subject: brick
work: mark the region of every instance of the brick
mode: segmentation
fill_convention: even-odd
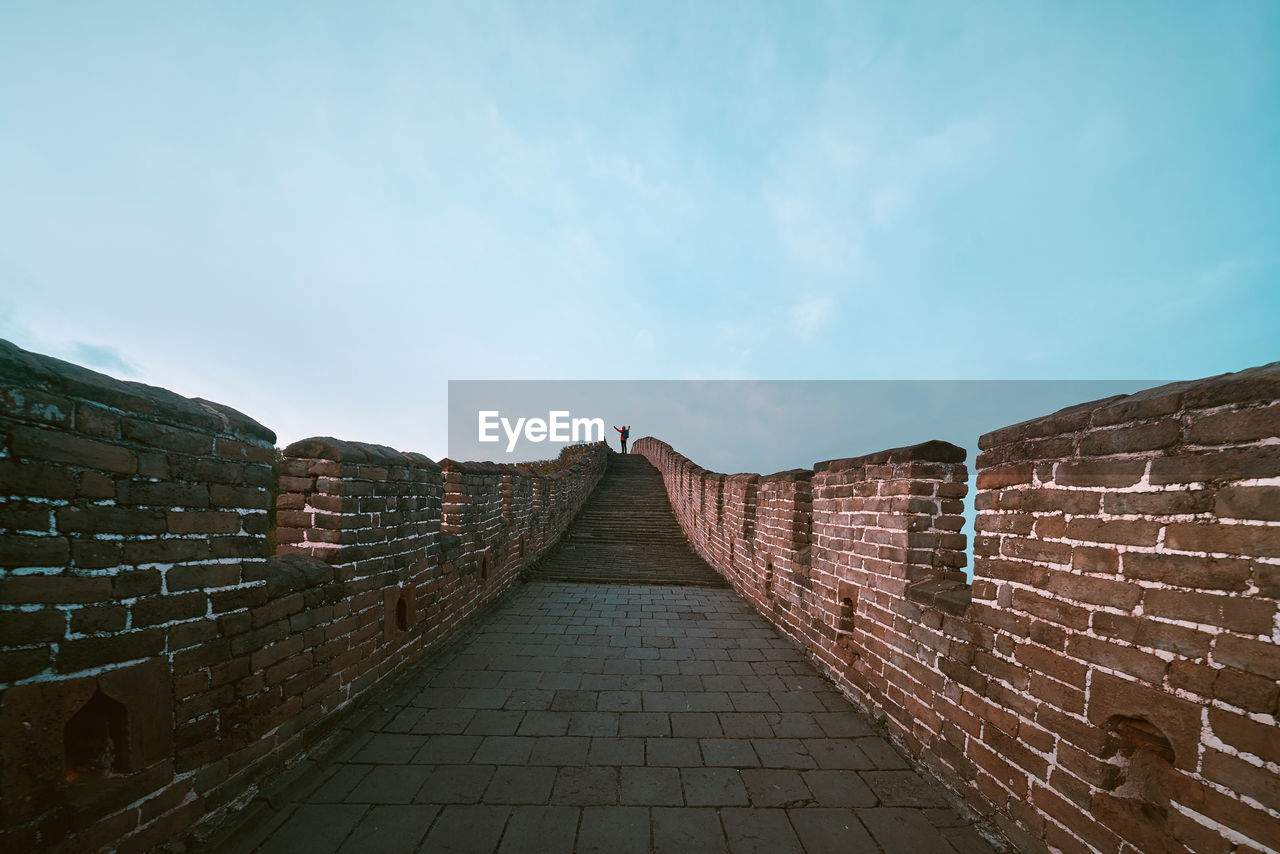
[[[1252,569],[1248,561],[1225,558],[1211,558],[1159,553],[1126,552],[1122,557],[1122,572],[1128,578],[1162,582],[1173,586],[1222,591],[1243,591],[1248,588]]]
[[[1217,672],[1213,686],[1213,697],[1248,711],[1274,715],[1276,711],[1277,698],[1280,694],[1280,687],[1275,680],[1247,673],[1230,668],[1223,668]]]
[[[1104,493],[1079,490],[1054,489],[1049,486],[1035,489],[1017,490],[1005,490],[999,494],[999,508],[1006,511],[1015,510],[1037,513],[1064,513],[1076,515],[1088,515],[1099,512]]]
[[[1110,543],[1124,545],[1155,546],[1162,523],[1142,520],[1104,520],[1092,518],[1074,518],[1067,524],[1067,538],[1094,543]]]
[[[37,611],[26,611],[6,610],[0,611],[0,644],[7,646],[28,646],[60,640],[65,633],[67,620],[63,612],[51,608]]]
[[[46,504],[30,503],[18,500],[0,503],[0,528],[17,532],[28,531],[45,533],[51,531],[52,509]],[[0,553],[3,553],[3,544],[0,544]]]
[[[1013,606],[1017,609],[1045,620],[1073,629],[1082,630],[1088,627],[1090,615],[1089,610],[1053,598],[1047,597],[1019,588],[1013,595]]]
[[[1146,460],[1085,460],[1060,462],[1054,469],[1054,481],[1057,485],[1075,487],[1091,487],[1120,488],[1134,485],[1142,478],[1147,466]]]
[[[116,573],[111,580],[111,594],[113,598],[122,599],[159,593],[161,589],[162,579],[160,572],[154,569],[148,569]]]
[[[1218,637],[1213,652],[1214,663],[1230,666],[1248,672],[1280,681],[1280,648],[1277,644],[1223,634]]]
[[[1280,821],[1264,812],[1241,802],[1237,799],[1206,787],[1204,791],[1204,803],[1200,810],[1205,815],[1212,816],[1215,821],[1220,822],[1246,838],[1258,842],[1253,848],[1264,852],[1280,834]],[[1249,849],[1239,846],[1236,851],[1242,852]]]
[[[1131,610],[1142,598],[1143,589],[1136,584],[1058,571],[1050,574],[1047,586],[1048,591],[1058,597],[1096,605],[1106,605],[1125,610]]]
[[[207,597],[202,593],[195,592],[182,594],[148,597],[139,600],[131,606],[132,622],[135,627],[145,627],[168,622],[204,616],[207,610]]]
[[[1055,652],[1039,647],[1034,644],[1020,644],[1017,648],[1015,654],[1016,659],[1030,669],[1050,676],[1064,683],[1084,686],[1085,667],[1078,662]]]
[[[1158,685],[1162,683],[1167,666],[1165,661],[1155,656],[1130,647],[1117,644],[1082,634],[1074,635],[1068,640],[1067,653],[1085,661],[1134,676],[1152,684]]]
[[[1193,416],[1188,433],[1188,442],[1203,445],[1223,445],[1257,441],[1280,436],[1280,406],[1271,405],[1262,407],[1212,413],[1198,418]]]
[[[64,428],[70,426],[73,408],[72,402],[66,398],[35,389],[10,386],[0,386],[0,415],[9,418]]]
[[[1069,713],[1078,714],[1083,712],[1085,707],[1085,694],[1081,687],[1075,687],[1061,682],[1039,673],[1034,673],[1031,678],[1029,686],[1029,692],[1032,697],[1054,707]]]
[[[118,483],[117,490],[117,502],[123,505],[148,505],[166,508],[177,507],[203,508],[208,506],[210,497],[208,486],[204,484],[168,481],[155,482],[151,481],[125,480]]]
[[[1219,517],[1269,521],[1280,521],[1280,486],[1228,486],[1218,491],[1214,507],[1214,511]]]
[[[1264,761],[1280,762],[1280,733],[1275,725],[1260,723],[1248,717],[1221,709],[1210,707],[1209,712],[1209,722],[1216,737],[1241,751],[1255,755]]]
[[[1171,662],[1169,667],[1168,680],[1170,687],[1190,692],[1206,698],[1213,697],[1213,686],[1219,672],[1200,662],[1182,659]]]
[[[1101,547],[1077,546],[1073,549],[1071,566],[1076,572],[1100,575],[1115,575],[1119,573],[1120,567],[1120,553],[1112,548]]]
[[[170,592],[208,588],[226,587],[239,584],[241,580],[241,568],[239,564],[190,564],[172,567],[165,574],[165,585]]]
[[[52,651],[47,645],[33,648],[0,648],[0,683],[12,682],[39,674],[48,668],[52,659]]]
[[[6,534],[0,537],[0,566],[7,569],[33,567],[58,567],[68,565],[70,557],[70,547],[66,538],[55,536],[39,536],[23,534]]]
[[[976,488],[981,491],[1007,488],[1007,487],[1032,483],[1033,466],[1029,461],[1015,464],[980,470],[976,482]]]
[[[1250,797],[1263,804],[1280,804],[1280,775],[1263,767],[1259,767],[1232,756],[1210,749],[1205,752],[1203,760],[1202,773],[1208,780],[1218,783],[1243,796]]]
[[[1280,599],[1280,566],[1263,564],[1257,564],[1254,568],[1254,582],[1258,588],[1258,595],[1269,598]]]
[[[1215,524],[1173,523],[1168,526],[1165,539],[1165,547],[1172,550],[1243,555],[1280,556],[1280,526],[1244,524]]]
[[[148,540],[126,541],[123,548],[123,563],[135,565],[154,563],[174,563],[204,559],[209,553],[208,544],[202,540],[161,538]]]
[[[1080,455],[1085,456],[1100,456],[1138,452],[1165,448],[1177,442],[1181,429],[1181,422],[1176,418],[1168,418],[1156,422],[1095,430],[1086,433],[1080,440]]]
[[[0,459],[0,490],[6,493],[34,497],[70,499],[77,495],[77,483],[74,473],[66,468],[33,462],[17,462],[7,459]]]
[[[16,425],[11,430],[10,438],[13,454],[21,458],[66,464],[120,474],[131,474],[137,471],[138,460],[135,452],[115,444],[60,431]]]
[[[268,509],[271,504],[271,497],[268,491],[259,487],[237,486],[222,484],[210,484],[208,487],[211,506],[230,509]]]
[[[1143,618],[1098,611],[1092,615],[1091,624],[1094,633],[1104,637],[1118,638],[1136,646],[1164,650],[1199,659],[1207,656],[1213,636],[1205,632],[1167,623],[1154,621]]]
[[[239,533],[241,526],[240,516],[232,512],[218,511],[196,512],[177,512],[171,511],[166,514],[169,534],[209,533]]]
[[[120,507],[60,507],[56,513],[58,530],[65,532],[81,532],[95,534],[155,534],[164,533],[166,529],[164,513],[153,510],[142,510]]]
[[[1039,562],[1062,565],[1070,565],[1072,548],[1070,544],[1012,537],[1006,537],[1001,540],[1001,554],[1007,557]]]
[[[1257,478],[1268,478],[1280,475],[1280,446],[1268,445],[1256,447],[1233,448],[1217,451],[1184,454],[1155,458],[1152,462],[1149,482],[1154,485],[1220,482]]]
[[[1105,513],[1117,515],[1169,515],[1205,513],[1213,509],[1214,497],[1212,491],[1207,489],[1175,489],[1163,491],[1123,492],[1108,493],[1104,498],[1103,507]]]
[[[12,576],[0,578],[0,604],[68,604],[98,601],[107,598],[111,589],[111,582],[109,578],[60,575],[30,575]]]
[[[119,632],[125,628],[129,609],[121,605],[92,605],[72,610],[70,624],[72,633],[91,634],[106,632]]]
[[[64,641],[59,646],[56,664],[58,672],[69,673],[94,667],[156,656],[164,649],[164,629],[153,628],[142,631],[136,631]]]
[[[1257,635],[1270,633],[1277,605],[1275,601],[1234,596],[1222,596],[1205,593],[1194,593],[1163,589],[1148,589],[1144,597],[1144,613],[1152,616],[1218,626],[1247,634]]]
[[[126,417],[121,422],[121,434],[124,439],[158,449],[193,455],[210,455],[213,450],[213,437],[209,434],[130,417]]]
[[[93,499],[114,499],[116,495],[115,480],[111,477],[96,471],[86,470],[79,473],[77,493],[78,497]]]

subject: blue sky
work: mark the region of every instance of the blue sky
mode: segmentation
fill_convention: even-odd
[[[21,346],[237,407],[276,430],[283,442],[322,433],[445,455],[447,379],[1185,379],[1279,359],[1280,4],[1272,2],[978,3],[219,3],[83,4],[11,0],[0,5],[0,334]]]

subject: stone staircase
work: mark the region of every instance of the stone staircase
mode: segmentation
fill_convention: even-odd
[[[610,453],[606,473],[558,545],[532,568],[527,580],[718,587],[728,587],[727,581],[693,551],[674,516],[660,472],[643,455]]]

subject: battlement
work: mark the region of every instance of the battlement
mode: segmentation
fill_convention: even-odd
[[[966,584],[962,510],[969,483],[964,450],[939,441],[767,475],[710,473],[653,437],[633,443],[660,471],[680,526],[695,550],[915,755],[1026,851],[1280,850],[1280,363],[1087,404],[985,434],[978,459],[974,582]],[[343,722],[343,714],[478,615],[559,539],[605,472],[607,449],[593,444],[548,475],[497,464],[440,460],[370,444],[316,436],[277,450],[272,431],[226,406],[111,378],[0,342],[0,842],[5,850],[148,850],[251,797],[262,779],[294,761]]]
[[[850,696],[880,718],[906,748],[1028,851],[1273,850],[1280,846],[1280,729],[1277,725],[1280,670],[1280,365],[1273,365],[1081,405],[986,434],[979,442],[973,584],[965,583],[961,505],[968,488],[963,449],[935,441],[767,476],[707,472],[656,438],[640,438],[633,447],[661,469],[680,524],[695,547],[753,605],[806,651]]]
[[[232,409],[136,383],[123,382],[0,342],[0,638],[0,849],[145,851],[250,793],[259,779],[294,760],[337,725],[344,710],[448,637],[508,588],[522,570],[555,543],[604,471],[607,450],[596,444],[562,470],[540,476],[507,466],[441,461],[376,445],[317,436],[276,451],[274,433]]]

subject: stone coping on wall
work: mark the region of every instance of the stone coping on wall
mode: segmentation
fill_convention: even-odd
[[[58,409],[67,404],[69,398],[96,403],[116,410],[176,424],[186,425],[239,438],[274,444],[276,433],[231,407],[198,398],[187,398],[166,389],[137,382],[119,380],[60,359],[23,350],[7,340],[0,339],[0,393],[6,396],[5,404],[19,411],[41,409],[45,417],[38,419],[52,426],[70,427],[71,412]],[[15,399],[14,394],[21,394],[24,400]]]
[[[442,466],[426,456],[415,452],[403,452],[386,446],[354,441],[348,441],[325,436],[302,439],[291,444],[283,450],[283,456],[307,459],[319,459],[358,464],[393,465],[439,471]]]
[[[1256,367],[1197,380],[1174,382],[1127,395],[1119,395],[1070,406],[1049,414],[991,431],[979,437],[978,447],[984,451],[1021,440],[1049,437],[1093,427],[1110,426],[1172,414],[1182,409],[1203,409],[1223,405],[1266,401],[1280,398],[1280,361]]]

